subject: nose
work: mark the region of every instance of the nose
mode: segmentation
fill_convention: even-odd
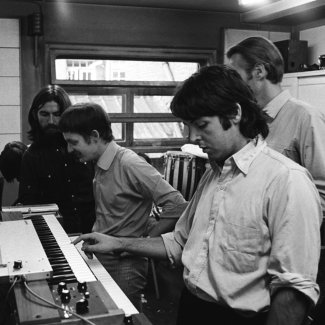
[[[54,124],[54,115],[53,114],[49,114],[49,119],[48,120],[49,124]]]
[[[67,148],[67,149],[70,154],[73,150],[72,146],[68,143]]]
[[[198,133],[194,127],[189,127],[189,133],[188,138],[190,143],[194,143],[198,142],[201,138],[199,132]]]

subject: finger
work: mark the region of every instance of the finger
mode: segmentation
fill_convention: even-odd
[[[93,259],[93,253],[89,252],[85,252],[87,251],[84,252],[88,259]]]
[[[94,258],[93,257],[93,254],[92,249],[89,248],[89,244],[88,243],[84,241],[82,245],[81,250],[84,251],[85,255],[90,259]]]
[[[83,237],[83,235],[81,235],[79,236],[71,242],[73,243],[71,244],[74,244],[75,245],[83,240],[84,240]]]
[[[76,245],[78,243],[82,241],[85,241],[91,238],[92,236],[92,234],[82,234],[73,241],[72,240],[72,244]]]

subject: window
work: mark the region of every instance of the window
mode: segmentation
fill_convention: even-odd
[[[174,117],[170,112],[169,106],[176,88],[180,83],[198,70],[200,66],[215,62],[215,51],[151,49],[106,48],[75,48],[53,47],[49,46],[48,50],[51,63],[50,75],[51,82],[63,86],[69,94],[73,103],[93,101],[101,105],[109,113],[112,123],[113,133],[116,141],[121,145],[129,147],[135,150],[150,153],[166,152],[168,150],[178,150],[187,141],[184,137],[184,127],[180,120]]]

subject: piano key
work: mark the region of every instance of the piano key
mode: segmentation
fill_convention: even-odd
[[[63,275],[66,280],[67,276],[69,278],[68,282],[73,282],[77,281],[74,275],[57,242],[52,234],[50,229],[47,225],[43,217],[43,216],[38,215],[36,216],[30,216],[29,218],[32,222],[38,236],[52,268],[53,272],[51,279],[48,279],[49,284],[53,285],[58,283],[61,279]],[[48,238],[52,238],[49,241]]]
[[[40,215],[29,216],[32,221],[36,231],[42,244],[44,250],[53,269],[53,275],[49,282],[51,284],[57,284],[61,281],[69,282],[82,281],[94,281],[95,278],[91,271],[82,258],[79,253],[73,245],[71,245],[69,238],[54,215],[46,215],[46,219]]]
[[[85,282],[96,281],[96,279],[92,272],[87,265],[84,260],[81,256],[76,248],[72,245],[70,240],[68,236],[57,219],[54,215],[46,215],[44,219],[47,225],[50,229],[58,244],[64,256],[72,270],[74,275],[79,282]]]

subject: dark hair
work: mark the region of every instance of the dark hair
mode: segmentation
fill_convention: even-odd
[[[102,107],[95,103],[90,102],[86,103],[80,103],[70,106],[62,115],[59,122],[59,127],[62,132],[66,132],[77,133],[83,136],[87,140],[88,140],[93,130],[97,130],[101,138],[107,142],[109,142],[114,139],[112,132],[111,126],[111,122],[108,115]]]
[[[271,81],[274,84],[281,82],[283,77],[284,69],[284,63],[283,58],[279,50],[276,45],[266,38],[262,37],[249,37],[230,48],[227,52],[227,57],[229,58],[235,54],[240,54],[246,62],[246,72],[250,75],[252,71],[256,64],[263,64],[267,72],[267,79]]]
[[[29,111],[28,118],[29,123],[31,128],[28,132],[28,138],[33,141],[40,139],[41,130],[37,116],[37,112],[47,103],[53,101],[57,103],[59,107],[61,115],[67,107],[71,106],[71,102],[69,96],[63,88],[57,85],[48,85],[43,88],[38,92],[34,98]]]
[[[230,119],[236,115],[238,111],[238,103],[242,108],[242,117],[239,125],[241,134],[248,138],[253,139],[260,133],[264,138],[268,135],[269,130],[267,124],[267,115],[258,105],[252,92],[249,87],[235,70],[225,65],[216,65],[214,66],[204,67],[187,79],[176,93],[171,103],[171,109],[173,114],[183,120],[192,121],[204,116],[218,116],[225,131],[231,126]]]
[[[19,182],[20,178],[21,163],[23,155],[27,148],[25,144],[19,141],[13,141],[6,144],[3,150],[0,155],[0,169],[3,175],[7,182],[12,182],[16,178]]]

